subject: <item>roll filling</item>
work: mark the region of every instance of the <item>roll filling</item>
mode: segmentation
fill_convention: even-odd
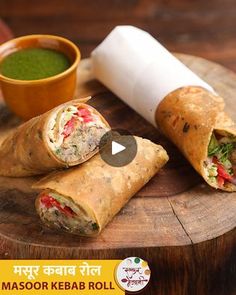
[[[38,211],[40,212],[40,216],[54,227],[58,229],[65,230],[71,232],[76,232],[81,235],[95,235],[99,232],[99,227],[94,217],[90,215],[85,209],[78,205],[77,205],[58,193],[49,191],[45,191],[40,194],[38,202]]]
[[[208,157],[205,162],[206,173],[210,183],[221,188],[227,187],[229,184],[236,186],[236,137],[226,132],[214,131],[211,138],[208,148]]]
[[[77,107],[72,105],[62,110],[57,113],[49,123],[48,132],[48,143],[52,151],[56,157],[63,161],[68,162],[82,161],[84,159],[99,146],[100,138],[105,134],[108,129],[107,127],[98,115],[92,111],[92,109],[85,108],[82,106]]]

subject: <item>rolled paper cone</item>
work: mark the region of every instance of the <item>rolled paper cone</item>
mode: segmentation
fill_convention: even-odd
[[[206,83],[176,58],[155,39],[151,35],[144,31],[132,26],[117,26],[92,53],[92,60],[95,77],[99,80],[127,104],[153,125],[156,126],[155,116],[156,110],[160,102],[170,93],[181,87],[190,86],[200,86],[212,92],[214,91],[211,86]]]

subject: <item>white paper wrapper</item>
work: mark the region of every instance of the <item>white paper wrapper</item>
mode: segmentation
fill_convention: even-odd
[[[163,98],[171,92],[181,87],[190,86],[200,86],[214,92],[211,86],[201,79],[163,47],[159,42],[146,32],[132,26],[117,26],[92,53],[92,59],[95,77],[132,108],[147,120],[155,126],[155,112],[158,105]]]

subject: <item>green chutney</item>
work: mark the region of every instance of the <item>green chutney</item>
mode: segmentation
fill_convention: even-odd
[[[64,71],[70,67],[71,63],[69,59],[66,55],[61,52],[55,50],[43,48],[27,48],[15,52],[11,54],[4,58],[0,65],[0,73],[5,76],[13,79],[22,80],[35,80],[42,79],[56,75]]]

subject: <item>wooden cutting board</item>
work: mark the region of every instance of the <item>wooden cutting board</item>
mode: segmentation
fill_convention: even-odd
[[[94,95],[90,103],[98,109],[110,123],[112,127],[126,129],[136,135],[143,136],[163,145],[169,153],[170,161],[122,210],[97,238],[82,238],[63,233],[54,232],[42,226],[34,208],[35,193],[30,188],[37,178],[20,178],[16,179],[0,177],[0,257],[5,258],[79,258],[83,259],[112,258],[122,259],[128,256],[139,256],[145,259],[150,263],[152,272],[152,281],[145,294],[182,294],[199,294],[203,295],[234,294],[236,277],[235,269],[236,263],[236,194],[217,191],[207,186],[174,146],[153,127],[95,80],[94,81],[89,58],[81,62],[78,72],[77,96]],[[196,57],[178,54],[177,57],[208,82],[225,98],[228,111],[235,119],[236,115],[236,74],[215,63]],[[12,115],[2,103],[0,109],[0,134],[1,138],[11,129],[18,124],[19,120]]]

